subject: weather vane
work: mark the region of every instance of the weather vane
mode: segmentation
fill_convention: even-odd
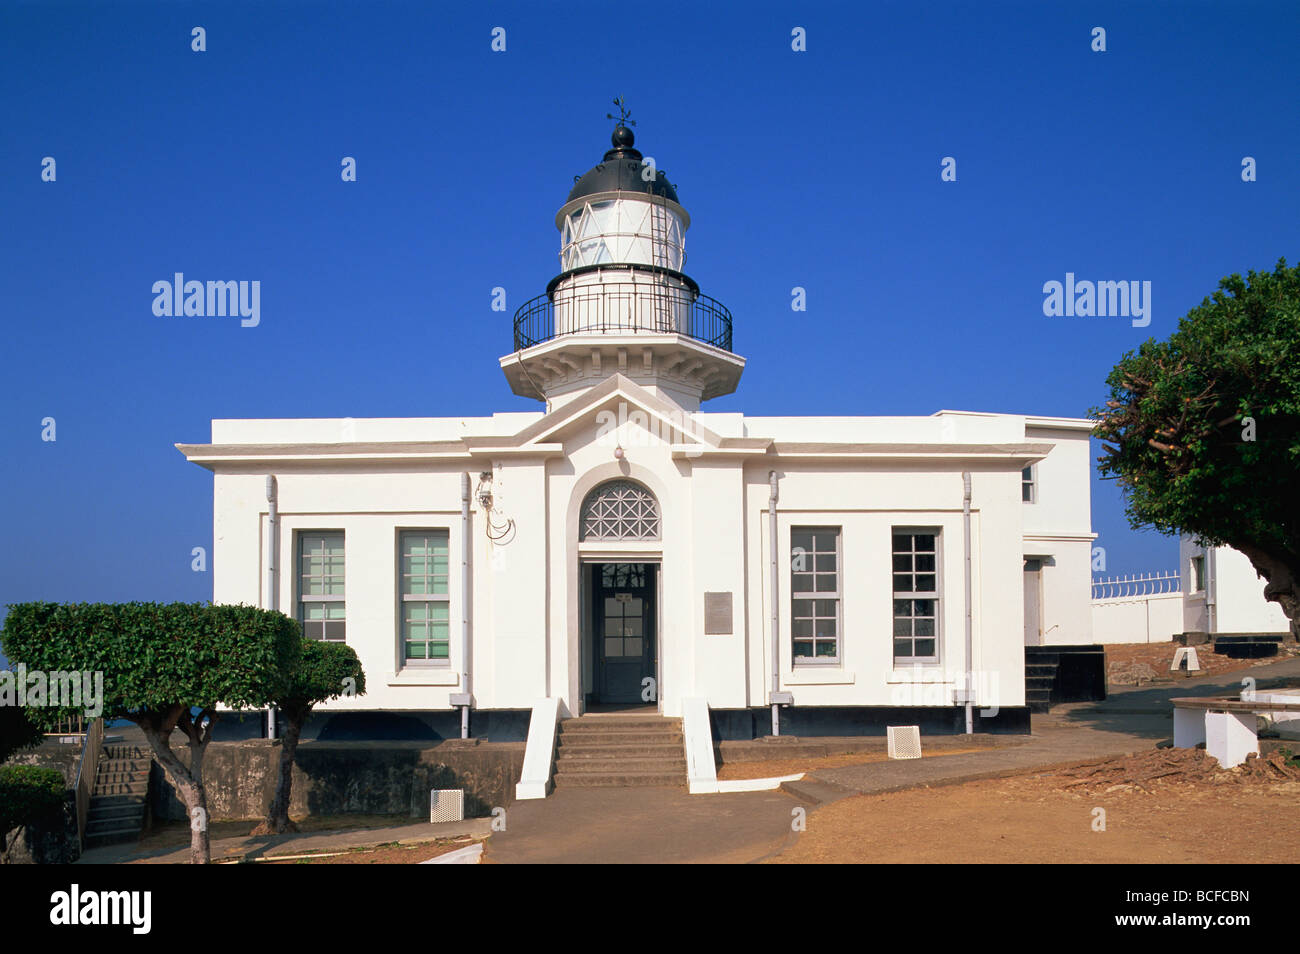
[[[626,126],[635,126],[637,123],[629,118],[631,114],[623,97],[620,96],[613,99],[613,104],[620,109],[620,116],[616,117],[612,113],[607,113],[607,119],[618,119],[619,125]]]

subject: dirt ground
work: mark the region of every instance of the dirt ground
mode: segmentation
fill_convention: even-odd
[[[885,751],[873,752],[862,752],[820,757],[726,763],[717,768],[718,780],[733,780],[766,778],[810,772],[821,768],[832,768],[886,761],[889,757]],[[945,749],[937,752],[923,754],[924,759],[947,755],[988,750],[988,746]]]
[[[1105,649],[1108,673],[1108,682],[1115,684],[1109,677],[1117,671],[1126,671],[1134,664],[1147,664],[1154,672],[1156,682],[1168,682],[1186,677],[1171,675],[1170,668],[1176,649],[1181,648],[1171,641],[1143,644],[1105,644]],[[1293,647],[1282,647],[1277,655],[1259,659],[1239,659],[1211,652],[1208,644],[1196,647],[1201,674],[1217,675],[1275,663],[1297,653]]]
[[[1224,771],[1200,750],[1157,750],[1125,760],[1105,760],[1069,770],[845,799],[808,812],[806,831],[772,863],[1294,863],[1300,855],[1300,764],[1290,765],[1277,758],[1280,769],[1256,763]]]
[[[475,842],[473,838],[466,836],[460,838],[413,844],[400,844],[394,843],[367,848],[350,849],[341,853],[310,853],[315,856],[264,862],[277,865],[300,864],[418,864],[443,854],[470,846]]]

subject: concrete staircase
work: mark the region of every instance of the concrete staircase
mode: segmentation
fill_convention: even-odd
[[[147,808],[148,786],[152,757],[148,749],[139,745],[106,743],[98,766],[87,819],[85,846],[89,848],[138,840],[143,827]]]
[[[1025,669],[1025,681],[1026,703],[1031,713],[1046,713],[1050,711],[1052,702],[1052,691],[1059,666],[1059,655],[1035,647],[1033,653],[1027,646]]]
[[[684,787],[686,783],[686,764],[681,720],[651,714],[613,715],[599,714],[560,721],[554,779],[555,787],[667,786]]]

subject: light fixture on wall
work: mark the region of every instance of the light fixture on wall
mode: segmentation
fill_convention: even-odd
[[[493,507],[493,495],[491,487],[492,481],[492,474],[490,471],[480,472],[480,480],[476,492],[477,499],[481,509],[486,512],[490,512]]]
[[[624,451],[620,443],[614,450],[613,455],[616,460],[622,460],[624,457]]]

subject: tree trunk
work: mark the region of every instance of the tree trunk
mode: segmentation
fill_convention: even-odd
[[[288,814],[291,800],[292,774],[296,750],[304,723],[310,711],[288,710],[281,708],[281,713],[285,718],[285,730],[281,740],[281,750],[279,762],[279,773],[275,793],[264,822],[253,830],[253,835],[279,834],[298,830],[290,820]]]
[[[203,758],[210,735],[209,729],[203,725],[203,713],[197,722],[191,718],[188,708],[178,711],[179,707],[160,717],[156,714],[141,716],[135,720],[142,728],[155,756],[185,804],[190,821],[191,833],[190,861],[194,864],[207,864],[210,860],[209,830],[205,788],[202,783]],[[170,747],[170,735],[179,722],[189,738],[190,766],[186,767]]]
[[[1252,545],[1236,545],[1237,549],[1249,559],[1259,575],[1266,581],[1264,596],[1266,600],[1278,603],[1290,622],[1290,640],[1294,642],[1300,637],[1300,587],[1297,580],[1295,570],[1300,569],[1300,562]]]

